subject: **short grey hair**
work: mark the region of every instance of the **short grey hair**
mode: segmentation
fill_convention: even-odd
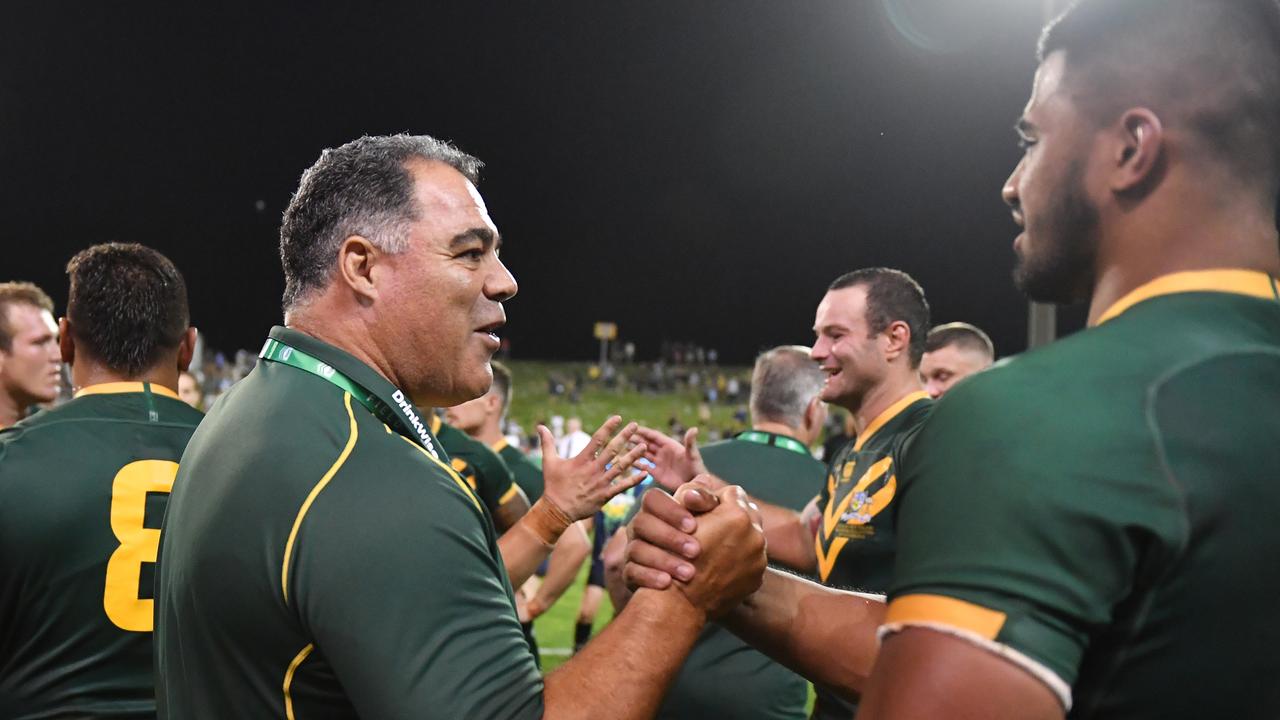
[[[365,136],[339,147],[324,150],[317,162],[303,173],[298,188],[285,211],[280,232],[280,253],[285,279],[283,306],[286,312],[313,292],[329,285],[338,249],[347,236],[361,235],[389,254],[401,252],[407,247],[409,226],[420,218],[420,210],[414,200],[413,180],[405,163],[415,158],[448,164],[476,184],[483,163],[448,143],[426,135],[399,134],[388,136]]]
[[[754,420],[778,422],[794,428],[802,426],[805,411],[812,399],[819,395],[825,382],[825,374],[810,355],[810,348],[797,345],[789,345],[772,348],[758,356],[753,370],[750,406]]]

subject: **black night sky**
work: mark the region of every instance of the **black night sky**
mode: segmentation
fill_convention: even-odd
[[[299,176],[323,149],[362,135],[411,130],[447,138],[488,163],[480,188],[505,239],[504,257],[522,287],[508,307],[508,332],[516,358],[588,359],[594,355],[591,322],[612,319],[648,359],[663,339],[699,342],[742,364],[763,346],[810,341],[813,312],[827,282],[848,269],[883,264],[908,270],[926,287],[937,322],[968,319],[990,331],[1002,356],[1024,348],[1027,306],[1009,282],[1014,227],[998,191],[1018,156],[1011,127],[1029,92],[1042,5],[1038,0],[920,0],[588,2],[261,3],[247,6],[80,2],[11,2],[0,13],[0,233],[5,251],[0,279],[30,279],[65,299],[64,263],[78,249],[102,241],[142,241],[168,254],[188,276],[194,321],[219,349],[256,348],[279,315],[278,221]]]

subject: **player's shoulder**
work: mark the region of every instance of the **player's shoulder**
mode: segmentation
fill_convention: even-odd
[[[463,459],[481,475],[497,476],[510,475],[511,471],[506,462],[499,454],[487,445],[448,425],[441,425],[441,441],[450,456]]]

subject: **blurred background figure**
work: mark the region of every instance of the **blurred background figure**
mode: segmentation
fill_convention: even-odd
[[[56,324],[52,315],[53,303],[47,294],[34,284],[26,282],[7,282],[0,285],[0,428],[12,425],[23,418],[34,405],[55,401],[60,388],[61,363]]]
[[[178,381],[178,394],[181,400],[185,402],[192,407],[198,409],[202,409],[201,406],[202,395],[199,384],[194,375],[188,371],[182,371],[179,376]]]
[[[963,322],[953,322],[934,327],[928,334],[920,367],[920,374],[926,390],[933,399],[940,398],[955,384],[966,377],[986,369],[994,363],[995,355],[993,343],[986,333],[974,325]]]

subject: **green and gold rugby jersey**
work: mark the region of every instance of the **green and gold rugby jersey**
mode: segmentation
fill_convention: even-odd
[[[1057,693],[1073,718],[1280,718],[1280,625],[1275,616],[1280,592],[1280,441],[1280,292],[1274,279],[1253,271],[1225,270],[1180,273],[1159,278],[1122,299],[1093,327],[970,379],[946,395],[905,456],[899,509],[900,547],[884,632],[916,624],[955,634],[1017,663]]]
[[[717,624],[708,624],[679,672],[657,716],[665,720],[701,720],[705,718],[732,718],[744,720],[797,720],[805,717],[808,684],[804,679],[760,653]],[[807,448],[793,438],[751,430],[734,439],[710,444],[700,449],[707,469],[728,482],[743,486],[754,498],[801,512],[823,481],[826,466],[812,457]]]
[[[86,387],[65,404],[32,417],[0,433],[0,718],[154,718],[156,714],[152,652],[153,584],[160,523],[182,452],[203,414],[180,401],[172,390],[158,385],[121,382]]]
[[[505,438],[492,446],[492,450],[500,456],[514,476],[515,481],[524,492],[531,504],[537,501],[544,492],[544,483],[541,468],[533,462],[519,449],[510,445]]]
[[[261,364],[215,404],[185,453],[164,524],[157,591],[156,643],[160,715],[177,720],[208,718],[438,718],[442,719],[535,718],[542,716],[542,681],[516,616],[511,587],[484,507],[437,447],[428,422],[395,387],[351,355],[294,330],[274,327]]]
[[[819,580],[828,586],[871,593],[886,593],[890,583],[897,544],[897,532],[893,508],[898,486],[898,464],[903,445],[922,425],[932,410],[933,402],[925,392],[919,391],[904,396],[871,421],[853,443],[846,444],[831,461],[827,477],[818,501],[821,517],[815,540]],[[856,705],[821,686],[815,685],[817,697],[813,718],[851,718],[856,711]]]
[[[510,500],[518,492],[518,486],[510,469],[494,450],[444,422],[436,415],[432,414],[430,427],[450,459],[450,464],[475,492],[492,516],[496,517],[497,509]]]

